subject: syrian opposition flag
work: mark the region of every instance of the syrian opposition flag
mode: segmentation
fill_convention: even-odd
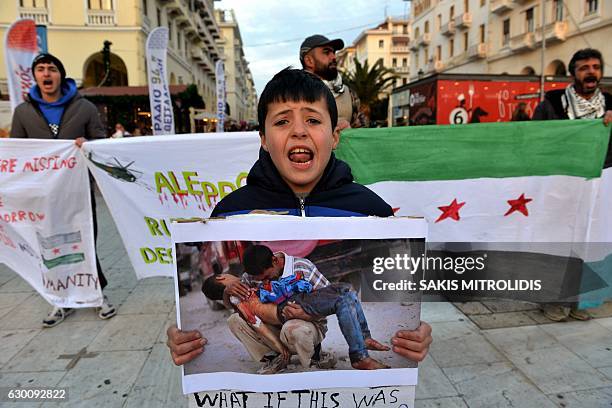
[[[30,89],[34,84],[34,79],[31,70],[31,64],[38,52],[37,37],[35,21],[30,19],[20,19],[13,23],[6,32],[5,39],[5,59],[6,63],[8,88],[11,106],[12,111],[23,102]]]
[[[603,276],[595,277],[594,289],[602,289],[612,273],[612,241],[612,187],[611,168],[601,178],[610,132],[599,120],[497,123],[457,126],[429,126],[343,131],[337,156],[350,164],[356,181],[371,188],[393,207],[396,215],[425,217],[429,224],[429,243],[466,243],[457,251],[466,252],[477,249],[495,251],[500,256],[488,260],[501,270],[496,276],[511,274],[520,269],[531,275],[539,274],[552,265],[552,273],[561,273],[560,286],[580,287],[580,276],[569,278],[556,269],[565,269],[576,260],[580,261],[574,268],[597,263]]]

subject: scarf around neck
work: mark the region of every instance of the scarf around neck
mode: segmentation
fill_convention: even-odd
[[[586,99],[577,93],[573,84],[565,88],[565,93],[564,108],[566,109],[569,119],[595,119],[603,117],[605,113],[605,97],[598,88],[590,99]]]
[[[337,98],[337,97],[345,92],[345,87],[342,81],[342,77],[339,73],[335,79],[330,81],[326,80],[322,80],[328,87],[332,92],[335,98]]]

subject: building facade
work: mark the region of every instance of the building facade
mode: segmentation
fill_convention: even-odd
[[[576,50],[589,47],[597,48],[602,52],[605,62],[612,59],[612,48],[603,46],[606,39],[612,37],[612,2],[603,0],[544,0],[544,33],[546,40],[545,47],[544,70],[541,63],[542,35],[542,19],[541,0],[414,0],[411,9],[412,31],[415,37],[410,46],[411,56],[410,81],[435,73],[542,75],[567,76],[567,63]]]
[[[399,86],[406,83],[409,79],[410,59],[409,43],[411,36],[411,28],[409,19],[387,17],[384,22],[373,28],[363,31],[355,40],[352,45],[346,47],[338,53],[338,67],[345,72],[354,71],[354,57],[362,64],[367,60],[370,67],[381,59],[385,67],[393,69],[398,77],[394,86]]]
[[[169,43],[167,57],[168,79],[170,85],[195,84],[206,105],[206,111],[216,113],[216,89],[214,69],[215,63],[222,55],[217,43],[221,38],[221,31],[216,21],[213,6],[213,0],[4,0],[0,12],[0,36],[4,37],[5,32],[12,22],[19,18],[31,18],[47,27],[48,51],[63,60],[68,76],[74,78],[78,85],[86,88],[99,86],[105,75],[102,50],[105,41],[110,42],[111,76],[104,85],[127,86],[147,86],[147,76],[145,56],[145,44],[149,32],[156,27],[163,26],[169,28]],[[6,78],[5,65],[0,63],[0,92],[6,95]],[[3,42],[0,46],[0,53],[4,56]]]
[[[234,10],[216,10],[216,16],[221,32],[221,39],[217,40],[217,44],[222,53],[225,69],[226,91],[226,100],[229,107],[229,119],[237,122],[250,121],[256,121],[257,100],[253,77],[244,54],[242,38]]]

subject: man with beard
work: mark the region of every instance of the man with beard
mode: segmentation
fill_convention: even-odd
[[[344,47],[344,42],[340,39],[331,40],[324,36],[316,34],[309,37],[304,40],[300,47],[300,59],[303,69],[320,77],[332,92],[336,101],[338,113],[338,124],[339,130],[351,127],[364,127],[366,124],[365,115],[359,111],[360,102],[357,94],[342,82],[342,78],[337,69],[336,52]]]
[[[532,120],[593,119],[602,118],[606,126],[612,122],[612,95],[599,89],[599,83],[602,79],[604,62],[601,53],[597,50],[588,48],[577,51],[573,56],[569,64],[569,70],[574,82],[563,90],[553,90],[546,93],[545,99],[536,107]]]
[[[532,120],[596,119],[603,118],[604,125],[612,124],[612,95],[599,89],[599,83],[603,75],[603,67],[604,63],[601,53],[597,50],[588,48],[577,51],[573,56],[569,64],[569,71],[574,81],[564,89],[548,91],[545,95],[545,99],[536,108]],[[553,321],[566,321],[569,316],[578,320],[588,320],[592,317],[587,310],[578,309],[576,304],[569,306],[562,304],[543,304],[542,309],[545,316]]]

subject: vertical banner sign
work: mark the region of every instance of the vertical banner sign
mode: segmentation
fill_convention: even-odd
[[[72,140],[1,139],[0,144],[0,243],[0,263],[6,264],[31,285],[44,299],[58,307],[86,307],[99,306],[103,300],[96,267],[89,183],[86,160]]]
[[[28,19],[22,19],[13,23],[9,28],[5,36],[5,58],[7,70],[7,75],[8,89],[11,106],[12,111],[25,100],[25,97],[34,83],[34,79],[31,70],[31,64],[34,58],[37,54],[38,49],[36,27],[34,20]]]
[[[174,125],[174,118],[173,111],[167,79],[166,59],[168,39],[168,29],[165,27],[158,27],[150,32],[146,44],[146,54],[148,74],[149,92],[153,135],[171,134],[175,134]]]
[[[217,100],[217,123],[216,132],[224,132],[225,110],[226,100],[225,88],[225,84],[224,65],[222,60],[217,60],[215,67],[216,84]]]

